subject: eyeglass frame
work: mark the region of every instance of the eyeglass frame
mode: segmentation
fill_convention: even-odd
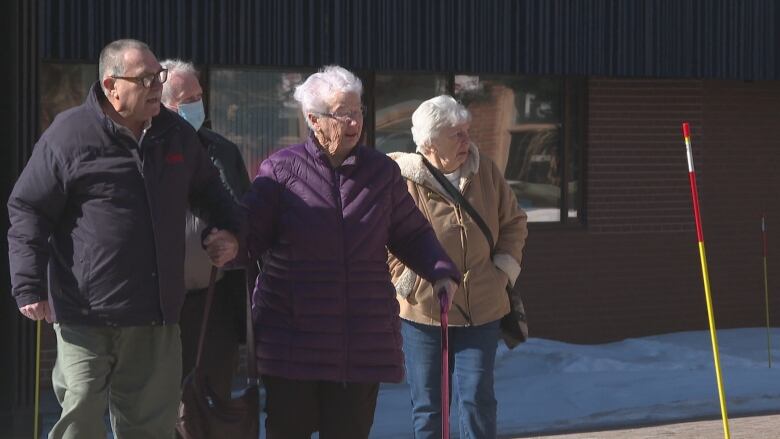
[[[470,135],[469,130],[468,128],[464,129],[461,129],[451,134],[448,134],[447,137],[451,139],[466,139],[466,140],[470,139]]]
[[[314,113],[323,117],[329,117],[339,121],[345,123],[349,121],[357,121],[357,115],[360,114],[361,119],[364,119],[367,111],[367,107],[365,104],[361,104],[360,111],[358,112],[354,111],[350,111],[349,114],[323,113]]]
[[[145,88],[150,88],[156,82],[162,85],[167,81],[168,77],[168,69],[163,68],[157,72],[133,77],[113,75],[110,75],[111,78],[116,79],[120,79],[136,83],[141,85]],[[163,73],[165,77],[164,79],[160,79],[160,77]],[[148,77],[148,85],[145,83]]]

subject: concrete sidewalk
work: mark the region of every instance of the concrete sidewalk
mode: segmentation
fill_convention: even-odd
[[[721,418],[713,420],[704,420],[627,429],[550,435],[522,436],[517,438],[560,439],[659,439],[663,438],[688,439],[715,439],[725,437]],[[780,438],[780,414],[763,415],[734,418],[729,418],[729,426],[731,439],[765,439]]]
[[[641,427],[626,427],[619,429],[583,432],[554,434],[544,433],[533,435],[509,435],[501,434],[500,437],[507,439],[535,438],[540,439],[663,439],[671,438],[678,439],[716,439],[724,437],[721,418],[707,420],[689,421]],[[780,439],[780,412],[740,417],[734,417],[729,419],[731,439]],[[49,431],[59,416],[59,408],[52,390],[42,392],[41,405],[42,438]],[[17,434],[0,428],[0,439],[29,439],[31,433]],[[109,433],[108,438],[113,437]]]

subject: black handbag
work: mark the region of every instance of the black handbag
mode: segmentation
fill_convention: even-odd
[[[511,349],[526,341],[528,337],[528,327],[527,318],[517,283],[516,281],[514,286],[508,283],[506,289],[510,305],[510,312],[501,318],[500,322],[501,336],[507,346]],[[459,190],[452,185],[448,179],[421,154],[422,161],[435,178],[456,202],[467,212],[482,231],[493,253],[495,249],[495,243],[492,234],[483,219],[469,202],[463,196]]]
[[[177,437],[185,439],[249,438],[255,439],[259,437],[259,418],[260,414],[259,383],[255,361],[255,348],[252,327],[250,294],[252,290],[249,285],[255,281],[249,270],[246,270],[247,307],[246,312],[246,333],[248,386],[239,398],[226,400],[213,392],[200,368],[209,313],[214,294],[217,268],[212,267],[210,280],[200,333],[195,367],[184,380],[176,427]]]

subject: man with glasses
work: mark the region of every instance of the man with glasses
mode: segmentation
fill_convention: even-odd
[[[108,406],[115,437],[173,437],[176,419],[181,375],[181,345],[178,322],[184,296],[184,219],[188,207],[201,211],[211,230],[203,242],[212,263],[221,267],[237,255],[237,237],[243,227],[238,207],[220,183],[220,178],[191,126],[161,105],[162,86],[168,76],[146,44],[135,40],[119,40],[106,45],[99,57],[99,81],[94,84],[83,104],[60,114],[40,138],[8,201],[10,224],[8,235],[12,293],[22,314],[31,319],[53,321],[57,339],[57,358],[51,381],[63,413],[49,434],[50,438],[106,438],[103,416]]]

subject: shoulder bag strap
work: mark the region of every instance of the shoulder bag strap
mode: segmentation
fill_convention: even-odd
[[[198,343],[198,347],[195,365],[195,370],[199,370],[201,359],[203,352],[210,310],[213,299],[218,268],[212,265],[204,310],[202,318],[201,327]]]
[[[255,266],[254,261],[250,260],[248,267],[245,271],[246,275],[246,338],[247,350],[246,361],[248,380],[251,385],[258,385],[258,380],[255,356],[255,348],[253,327],[251,313],[251,296],[253,289],[257,271],[250,268]],[[213,299],[218,268],[214,266],[212,266],[204,311],[202,320],[195,366],[195,370],[199,370],[205,342],[205,336],[207,329],[210,310]]]
[[[448,192],[455,202],[461,206],[468,213],[484,234],[489,244],[492,254],[495,246],[492,234],[484,221],[474,208],[465,198],[457,188],[453,186],[440,170],[433,166],[425,157],[420,154],[423,162],[434,177],[444,188]]]

